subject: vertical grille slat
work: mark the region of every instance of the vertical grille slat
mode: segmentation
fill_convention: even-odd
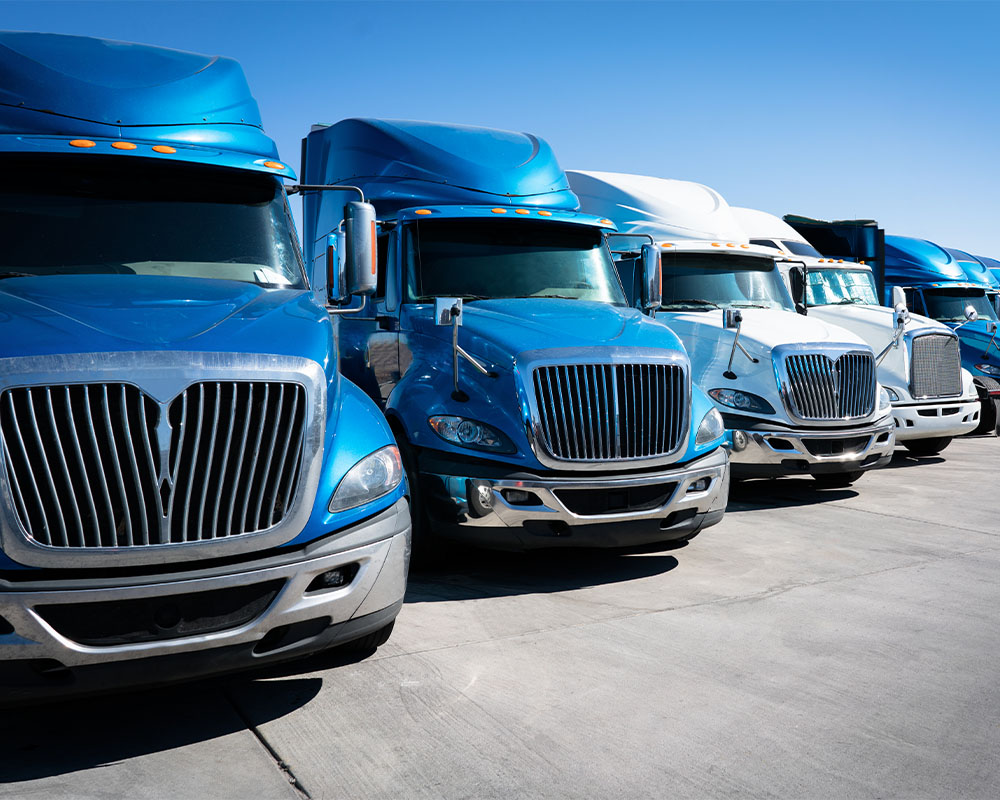
[[[556,458],[569,461],[630,460],[665,455],[677,450],[683,438],[686,383],[682,367],[672,365],[640,363],[636,364],[603,364],[539,366],[534,369],[532,378],[538,415],[539,433],[546,450]]]
[[[787,377],[786,396],[791,411],[798,417],[805,420],[829,420],[861,418],[869,415],[874,411],[876,382],[874,357],[869,353],[851,352],[834,359],[821,353],[785,355],[784,364]]]
[[[264,382],[194,383],[162,407],[135,386],[122,383],[64,384],[11,388],[0,393],[0,444],[11,491],[12,507],[28,540],[56,549],[141,548],[165,544],[191,543],[268,530],[281,522],[292,509],[302,473],[307,408],[305,388],[298,383]]]
[[[958,396],[962,394],[961,363],[958,340],[955,336],[944,334],[926,334],[913,338],[911,346],[910,381],[911,392],[914,398],[927,399]]]

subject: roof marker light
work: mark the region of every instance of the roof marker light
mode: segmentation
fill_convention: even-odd
[[[273,161],[264,161],[263,166],[273,169],[282,170],[286,169],[285,165],[279,162]]]
[[[862,265],[866,265],[866,263],[863,259],[862,261],[858,262]]]
[[[122,142],[115,142],[111,143],[111,147],[115,149],[124,150],[133,150],[137,149],[137,145],[133,143],[121,141]]]
[[[88,148],[95,147],[96,145],[95,141],[84,139],[74,139],[69,142],[70,146],[81,148]]]
[[[613,224],[611,220],[609,219],[604,218],[599,220],[600,223],[606,225],[611,225]]]
[[[750,246],[747,244],[740,244],[739,246],[744,249],[749,249]]]
[[[660,245],[664,248],[668,248],[673,247],[673,243],[665,242]]]
[[[492,213],[499,214],[504,214],[506,213],[506,209],[502,208],[495,208],[491,209]]]
[[[431,210],[427,209],[418,209],[413,212],[417,215],[429,215],[432,213]]]
[[[155,152],[165,154],[172,154],[177,152],[176,148],[166,145],[154,145],[151,149]]]
[[[722,247],[720,246],[722,245],[717,242],[713,242],[712,241],[711,246],[718,247]]]
[[[515,209],[515,213],[522,215],[525,215],[530,214],[530,211],[525,209]]]
[[[539,210],[538,213],[541,216],[552,216],[552,212],[545,210]]]
[[[737,244],[733,243],[727,243],[726,246],[729,247],[735,248]]]
[[[838,259],[838,263],[843,263],[844,261],[844,259],[840,258],[842,259]]]

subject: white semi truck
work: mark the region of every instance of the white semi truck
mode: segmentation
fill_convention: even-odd
[[[631,299],[635,297],[631,253],[650,240],[661,248],[663,268],[662,302],[655,316],[678,333],[691,359],[693,380],[712,397],[723,416],[731,446],[733,477],[768,477],[811,474],[822,486],[848,486],[866,471],[889,462],[894,446],[894,427],[888,394],[877,384],[874,349],[858,335],[819,318],[797,314],[776,263],[786,258],[772,249],[751,245],[721,194],[697,183],[618,173],[569,171],[570,185],[581,201],[581,210],[613,220],[630,239],[623,240],[618,268]]]
[[[878,379],[890,395],[897,442],[916,455],[933,455],[944,449],[954,437],[974,431],[979,423],[980,402],[970,373],[962,368],[958,337],[949,327],[929,318],[880,305],[872,268],[864,263],[823,257],[802,235],[780,218],[759,210],[733,207],[732,212],[753,245],[775,248],[789,259],[778,263],[802,314],[847,328],[865,340],[877,354]],[[804,296],[793,270],[795,260],[805,266]]]

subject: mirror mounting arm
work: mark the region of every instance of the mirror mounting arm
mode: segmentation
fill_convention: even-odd
[[[286,187],[286,194],[291,195],[298,194],[307,191],[341,191],[346,190],[351,191],[355,191],[359,194],[361,202],[365,202],[365,198],[362,188],[351,185],[343,185],[339,184],[327,185],[296,184]]]

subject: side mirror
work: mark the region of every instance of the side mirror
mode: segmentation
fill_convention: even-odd
[[[655,245],[643,244],[641,254],[641,259],[643,271],[642,294],[642,301],[645,310],[659,308],[662,298],[662,267],[660,251]]]
[[[970,304],[965,306],[964,313],[965,319],[969,322],[975,322],[978,318],[978,314],[974,307]]]
[[[349,295],[370,295],[375,292],[377,281],[376,213],[373,205],[365,202],[351,201],[344,208],[344,227],[346,235],[346,290]]]
[[[325,265],[326,293],[328,304],[342,304],[349,299],[350,294],[346,289],[346,237],[343,230],[327,235]]]
[[[892,302],[894,309],[898,310],[901,305],[905,310],[907,307],[906,297],[904,289],[900,286],[893,286],[892,291]]]
[[[726,308],[724,311],[724,327],[728,329],[738,328],[742,322],[743,318],[740,309]]]
[[[789,268],[788,274],[791,293],[796,312],[803,315],[807,315],[807,301],[806,268],[799,266],[794,266]]]

